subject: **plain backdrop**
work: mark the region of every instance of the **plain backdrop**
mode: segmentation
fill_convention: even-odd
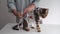
[[[49,13],[47,17],[44,19],[43,20],[43,24],[60,24],[60,0],[40,0],[40,4],[38,6],[42,8],[48,8],[49,9]],[[16,23],[15,20],[16,20],[14,15],[8,12],[7,4],[7,0],[0,0],[0,29],[6,25],[8,23]]]

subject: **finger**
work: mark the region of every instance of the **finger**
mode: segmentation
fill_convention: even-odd
[[[19,13],[17,17],[20,18],[22,18],[22,15]]]
[[[28,9],[25,9],[24,12],[24,14],[28,13]]]

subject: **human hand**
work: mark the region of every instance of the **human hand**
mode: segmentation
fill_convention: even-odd
[[[21,18],[22,18],[22,14],[15,9],[13,9],[12,12],[16,17]]]
[[[17,15],[17,10],[15,9],[13,9],[12,12],[16,17]]]
[[[23,16],[27,14],[28,13],[28,9],[27,7],[24,11]]]
[[[19,19],[23,17],[23,13],[22,15],[19,11],[17,16]]]
[[[24,15],[31,11],[36,7],[34,6],[36,5],[32,4],[31,5],[27,7],[24,11]]]

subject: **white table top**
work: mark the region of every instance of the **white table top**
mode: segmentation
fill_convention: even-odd
[[[13,30],[12,29],[13,26],[17,24],[15,23],[9,23],[3,28],[2,29],[0,32],[0,34],[60,34],[60,25],[47,24],[42,24],[40,25],[41,27],[42,32],[41,30],[41,32],[37,32],[36,29],[31,29],[29,30],[31,31],[27,32],[21,29],[19,31]]]

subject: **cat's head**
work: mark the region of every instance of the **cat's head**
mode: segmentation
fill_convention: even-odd
[[[48,14],[48,9],[44,8],[40,8],[39,11],[40,15],[42,18],[46,18]]]

